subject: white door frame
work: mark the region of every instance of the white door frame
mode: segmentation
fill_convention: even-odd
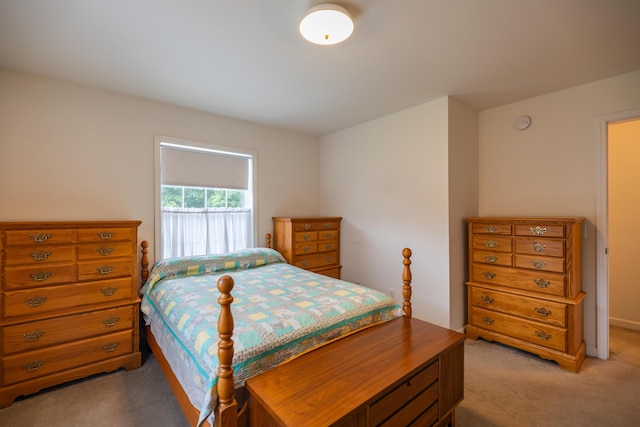
[[[596,213],[596,232],[597,236],[596,247],[596,289],[597,343],[597,357],[601,359],[608,359],[609,355],[609,291],[607,251],[608,241],[608,123],[640,118],[640,109],[626,111],[600,116],[598,118],[599,146],[597,154],[598,158],[597,164]]]

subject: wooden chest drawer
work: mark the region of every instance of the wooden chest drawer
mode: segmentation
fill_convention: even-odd
[[[294,264],[295,266],[307,269],[312,268],[321,267],[336,264],[338,261],[337,252],[329,252],[325,253],[312,254],[307,256],[296,256]]]
[[[73,281],[75,276],[75,264],[48,264],[20,267],[7,267],[4,272],[5,276],[5,280],[4,289],[8,290],[32,288],[60,284],[69,283]]]
[[[535,344],[560,351],[567,351],[567,333],[565,329],[559,328],[553,326],[527,320],[517,317],[475,307],[472,307],[472,323],[474,326],[490,330],[520,339]]]
[[[512,256],[510,253],[498,252],[489,252],[485,251],[475,250],[473,253],[473,261],[475,262],[506,266],[512,266]]]
[[[544,257],[540,256],[522,255],[516,254],[514,263],[516,267],[534,270],[562,273],[565,273],[565,260],[562,258]]]
[[[121,257],[131,258],[133,255],[133,249],[130,242],[121,242],[105,243],[101,242],[101,243],[78,245],[77,255],[79,260],[98,259],[103,259]]]
[[[512,235],[512,225],[503,223],[473,223],[471,229],[473,234],[484,234],[507,235]]]
[[[500,252],[512,252],[512,241],[511,237],[497,236],[478,235],[474,235],[472,241],[472,248],[475,250],[480,250]]]
[[[331,230],[337,230],[339,226],[339,221],[335,220],[311,220],[307,221],[293,221],[293,229],[296,231],[308,231]]]
[[[12,354],[41,348],[122,330],[131,329],[134,323],[133,318],[137,313],[137,305],[102,310],[45,320],[25,323],[2,328],[2,342],[5,355]]]
[[[562,225],[548,225],[544,223],[533,223],[524,225],[521,224],[515,225],[515,235],[520,236],[552,237],[557,237],[561,238],[565,237],[565,227]]]
[[[75,248],[70,245],[62,245],[60,246],[44,246],[34,247],[30,246],[24,247],[13,247],[6,251],[5,256],[5,266],[26,265],[32,264],[35,265],[40,265],[54,263],[70,263],[75,261]]]
[[[133,348],[133,331],[129,330],[83,340],[44,349],[3,357],[4,374],[3,385],[7,385],[40,377],[45,375],[67,370],[72,368],[107,359],[131,352]]]
[[[80,307],[80,306],[115,302],[121,300],[131,299],[133,295],[131,278],[118,279],[92,282],[81,284],[74,284],[5,292],[4,301],[4,318],[23,316],[38,315],[44,313]]]
[[[77,230],[77,242],[80,243],[101,242],[114,241],[132,241],[134,236],[131,228],[95,228],[81,229]]]
[[[469,287],[470,293],[469,298],[473,306],[483,308],[542,322],[559,327],[566,327],[567,305],[562,303],[527,297],[518,295],[508,294],[488,289],[477,287]]]
[[[564,240],[545,239],[515,238],[515,252],[521,254],[537,255],[555,257],[564,257],[565,253],[565,244]]]
[[[318,233],[316,232],[308,232],[304,231],[306,232],[298,232],[294,233],[294,240],[296,243],[305,242],[314,242],[318,240]]]
[[[371,405],[369,409],[369,424],[375,426],[380,425],[384,420],[386,424],[393,426],[406,425],[439,399],[437,383],[439,374],[438,369],[438,363],[436,362],[426,368],[405,381],[380,399]],[[416,407],[408,405],[405,409],[404,404],[412,400],[418,396]]]
[[[77,263],[78,271],[78,281],[99,280],[120,277],[132,276],[132,259],[105,259],[107,260],[80,262]]]
[[[297,243],[295,246],[294,251],[294,255],[301,255],[315,253],[318,251],[318,243],[314,241],[315,242],[311,242]]]
[[[321,252],[337,251],[339,246],[337,241],[322,241],[322,240],[318,242],[318,251]]]
[[[472,274],[473,281],[515,288],[548,295],[559,296],[565,296],[566,292],[566,278],[563,274],[530,271],[522,270],[517,270],[504,267],[474,264]]]
[[[60,230],[54,229],[39,229],[37,230],[10,230],[6,231],[6,245],[10,246],[39,245],[64,244],[75,243],[75,230],[61,229]]]

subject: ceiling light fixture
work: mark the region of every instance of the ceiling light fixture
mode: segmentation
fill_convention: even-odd
[[[313,43],[323,45],[330,45],[339,43],[345,40],[352,34],[354,27],[352,19],[348,11],[340,6],[332,4],[321,4],[311,8],[305,15],[300,23],[299,30],[303,37],[307,40]]]

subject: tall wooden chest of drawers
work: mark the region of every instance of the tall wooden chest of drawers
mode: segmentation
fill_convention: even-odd
[[[115,370],[119,368],[134,369],[141,366],[141,354],[139,350],[139,316],[137,234],[138,221],[113,221],[109,222],[56,222],[0,223],[0,302],[0,358],[0,407],[10,406],[16,397],[34,393],[44,388],[97,373]]]
[[[340,262],[340,227],[341,217],[274,217],[274,231],[273,248],[282,254],[289,264],[321,274],[339,279],[341,267]]]
[[[585,345],[583,339],[583,301],[585,293],[581,290],[581,243],[583,218],[467,218],[469,243],[468,322],[466,329],[467,337],[474,339],[481,338],[506,344],[538,355],[543,358],[556,361],[563,369],[573,372],[578,372],[585,357]]]

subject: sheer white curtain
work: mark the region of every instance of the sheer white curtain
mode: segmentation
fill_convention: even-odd
[[[177,208],[162,208],[161,213],[163,258],[168,258],[195,255],[224,253],[244,249],[252,246],[253,239],[252,232],[252,217],[250,209],[211,208],[207,209]]]

